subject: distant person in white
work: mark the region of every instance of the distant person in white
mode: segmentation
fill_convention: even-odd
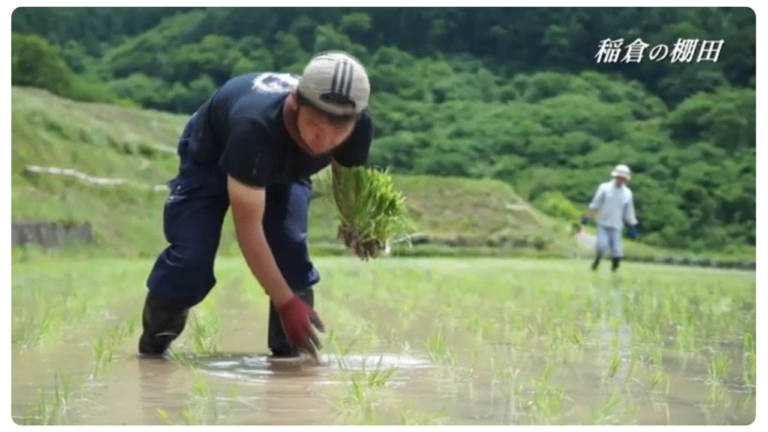
[[[597,270],[605,249],[610,247],[612,259],[612,271],[616,272],[623,256],[622,239],[622,230],[625,223],[629,226],[629,236],[634,239],[637,235],[637,223],[632,192],[626,184],[630,179],[630,169],[625,165],[621,164],[616,166],[612,172],[613,180],[600,184],[590,204],[587,212],[581,220],[582,225],[586,225],[590,219],[594,219],[596,214],[597,235],[596,250],[596,256],[592,266],[592,270]]]

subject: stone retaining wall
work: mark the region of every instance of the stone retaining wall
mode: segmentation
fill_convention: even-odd
[[[30,244],[41,246],[47,248],[56,248],[73,243],[84,243],[88,244],[93,243],[93,227],[89,222],[81,223],[55,222],[12,221],[12,244],[16,246],[24,246]]]

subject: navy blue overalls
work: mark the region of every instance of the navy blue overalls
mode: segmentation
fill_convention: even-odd
[[[229,206],[226,173],[214,162],[207,165],[194,161],[187,151],[197,119],[196,115],[187,124],[178,143],[180,166],[178,175],[169,182],[171,192],[164,206],[163,229],[169,245],[160,253],[148,278],[147,288],[163,300],[181,307],[190,308],[202,302],[217,282],[214,273],[214,261],[220,242],[223,221]],[[279,269],[293,291],[313,308],[314,304],[313,286],[319,282],[320,276],[310,259],[307,240],[309,207],[311,196],[311,184],[307,181],[271,185],[266,188],[266,203],[263,225],[266,237]],[[290,348],[273,304],[270,302],[268,345],[274,353],[289,352]]]

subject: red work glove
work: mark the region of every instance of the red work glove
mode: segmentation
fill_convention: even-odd
[[[313,323],[321,332],[324,332],[324,326],[317,313],[298,297],[294,295],[285,303],[277,309],[285,333],[290,344],[296,347],[307,351],[317,358],[317,350],[321,348],[321,344],[312,327]]]

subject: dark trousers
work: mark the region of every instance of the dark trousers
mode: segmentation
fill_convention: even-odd
[[[203,301],[217,282],[214,272],[214,264],[221,237],[222,225],[229,207],[226,175],[216,163],[202,164],[192,159],[188,151],[194,124],[192,120],[187,126],[178,144],[180,163],[178,175],[168,183],[172,191],[164,204],[163,223],[164,236],[169,244],[159,255],[148,277],[147,288],[159,299],[179,307],[190,308]],[[280,271],[293,291],[313,308],[314,302],[313,286],[321,279],[309,256],[307,239],[309,204],[312,190],[307,180],[291,183],[269,185],[266,190],[266,203],[263,225],[266,238]],[[270,310],[268,344],[272,352],[286,352],[289,348],[279,317],[270,301]]]

